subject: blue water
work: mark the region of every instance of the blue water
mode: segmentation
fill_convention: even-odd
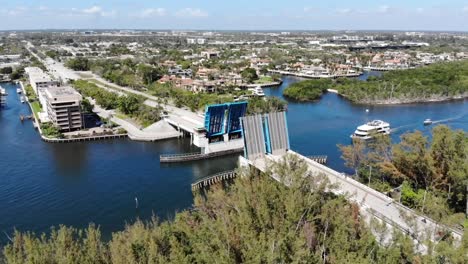
[[[126,222],[131,222],[137,217],[148,220],[153,214],[164,219],[173,215],[176,211],[190,207],[193,200],[190,184],[197,179],[220,171],[235,168],[237,156],[173,165],[160,165],[159,154],[167,153],[190,152],[194,150],[187,139],[179,139],[150,143],[135,142],[126,139],[64,144],[53,144],[42,142],[31,121],[20,122],[19,114],[30,114],[28,105],[20,103],[15,86],[10,84],[1,84],[8,92],[7,107],[0,110],[0,244],[6,242],[6,237],[3,232],[11,233],[16,228],[23,231],[28,230],[39,232],[46,231],[50,226],[62,224],[83,227],[92,222],[100,226],[106,235],[115,230],[123,229]],[[136,209],[135,197],[138,198],[140,208]]]
[[[396,142],[405,131],[421,130],[428,134],[433,126],[424,126],[423,122],[427,117],[435,121],[454,118],[453,120],[439,123],[448,125],[453,128],[468,131],[468,100],[463,100],[440,103],[396,105],[388,106],[377,106],[355,105],[335,93],[326,93],[318,102],[301,103],[288,100],[288,112],[287,116],[291,147],[294,150],[306,155],[328,155],[328,166],[340,171],[351,172],[344,167],[336,144],[347,144],[351,143],[350,136],[359,125],[375,119],[379,119],[389,122],[395,131],[391,136]],[[302,79],[294,77],[284,77],[281,87],[264,89],[266,95],[279,97],[287,100],[282,95],[282,91],[289,85]]]
[[[136,218],[149,219],[153,214],[161,218],[171,217],[176,212],[190,207],[193,199],[189,185],[196,179],[235,167],[237,158],[233,156],[181,164],[161,165],[158,158],[161,153],[180,153],[194,150],[187,139],[170,140],[153,143],[141,143],[123,139],[119,140],[64,144],[50,144],[42,142],[30,121],[20,122],[19,114],[30,114],[28,104],[21,104],[14,84],[2,84],[9,92],[7,108],[0,110],[0,243],[6,243],[7,239],[3,232],[10,233],[15,229],[39,232],[47,231],[50,226],[62,224],[83,227],[92,222],[100,226],[106,237],[112,231],[121,230],[127,222],[131,222]],[[390,122],[393,128],[403,127],[392,135],[396,140],[404,131],[421,129],[427,132],[431,128],[422,126],[422,121],[427,118],[438,120],[455,117],[468,112],[468,100],[443,103],[394,106],[362,106],[354,105],[334,94],[327,93],[318,103],[289,103],[287,116],[292,149],[307,155],[322,154],[329,156],[329,166],[341,171],[345,171],[336,144],[350,144],[349,136],[357,126],[367,121],[378,118]],[[299,79],[286,77],[281,87],[264,89],[268,95],[281,97],[282,91],[286,86]],[[468,115],[445,124],[468,131]],[[139,202],[139,209],[135,205],[135,196]]]

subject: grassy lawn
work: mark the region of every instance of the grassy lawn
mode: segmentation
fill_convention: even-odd
[[[33,111],[34,114],[37,119],[39,120],[38,112],[41,112],[42,110],[42,109],[39,102],[37,101],[32,102],[31,104]]]
[[[31,85],[29,85],[29,84],[25,86],[26,95],[30,101],[34,101],[37,100],[37,96]]]
[[[274,81],[272,77],[270,76],[263,76],[261,77],[257,80],[254,82],[257,84],[270,83]]]

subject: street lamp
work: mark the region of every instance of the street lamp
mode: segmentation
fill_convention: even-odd
[[[372,170],[372,166],[370,165],[368,165],[369,169],[368,185],[370,188],[371,176]]]

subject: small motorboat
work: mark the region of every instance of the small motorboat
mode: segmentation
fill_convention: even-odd
[[[16,89],[16,90],[18,94],[21,94],[22,92],[23,91],[19,88]]]
[[[434,122],[430,119],[425,119],[423,123],[425,126],[430,125]]]
[[[20,99],[21,103],[24,103],[25,101],[25,100],[24,96],[21,96]]]

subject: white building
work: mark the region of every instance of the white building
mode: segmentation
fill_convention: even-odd
[[[81,129],[83,125],[81,110],[81,106],[82,96],[76,91],[72,87],[66,86],[61,87],[50,87],[45,90],[46,103],[46,107],[49,118],[51,122],[55,125],[60,128],[61,131],[69,131]]]
[[[206,39],[202,38],[187,38],[187,44],[189,44],[194,45],[192,44],[204,45],[206,43]]]
[[[25,71],[28,75],[30,84],[37,95],[41,104],[44,108],[46,104],[44,92],[48,87],[55,87],[59,86],[59,82],[53,79],[41,69],[37,67],[26,67]]]
[[[220,55],[219,51],[211,50],[207,50],[209,51],[202,51],[200,55],[202,56],[200,57],[204,57],[208,59],[220,57],[218,56]]]

